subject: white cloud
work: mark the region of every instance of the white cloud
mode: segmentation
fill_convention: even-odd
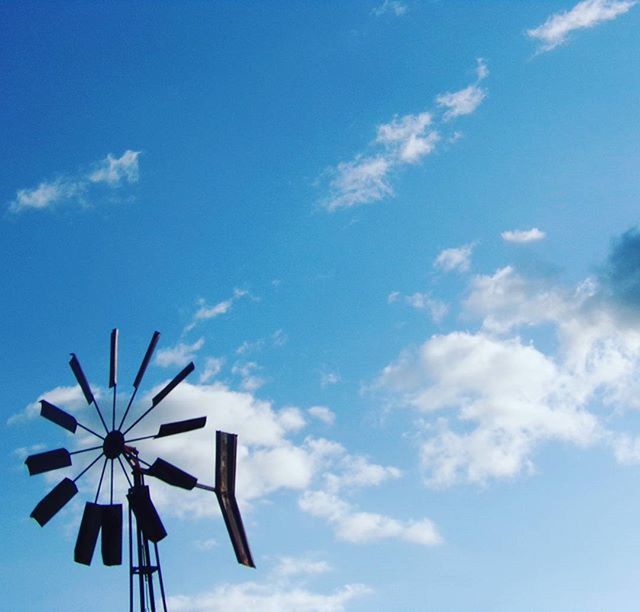
[[[485,58],[477,58],[476,63],[476,73],[477,81],[479,82],[485,79],[489,74],[489,70]]]
[[[239,376],[241,379],[241,387],[246,391],[252,392],[260,388],[266,383],[265,379],[254,374],[262,368],[255,362],[245,362],[243,363],[237,363],[232,366],[232,374]]]
[[[298,557],[289,557],[285,556],[278,559],[278,564],[274,570],[274,574],[279,577],[289,578],[294,576],[305,575],[315,575],[328,572],[331,568],[326,561],[315,561],[310,559]]]
[[[507,242],[520,243],[526,243],[544,240],[546,233],[534,227],[528,230],[508,230],[501,233],[501,237]]]
[[[326,519],[335,528],[335,534],[338,539],[355,543],[364,543],[384,539],[394,538],[413,543],[430,546],[440,544],[442,539],[432,522],[426,518],[420,521],[400,521],[380,514],[358,511],[350,504],[334,495],[324,491],[307,491],[300,497],[299,504],[301,509],[314,516]]]
[[[527,35],[531,38],[537,39],[540,43],[539,52],[549,51],[565,42],[570,34],[576,30],[591,28],[601,23],[612,20],[628,11],[636,4],[636,0],[583,0],[567,11],[552,14],[543,25],[527,30]]]
[[[138,161],[139,152],[127,150],[119,159],[115,159],[111,154],[96,164],[97,169],[89,174],[81,173],[60,176],[53,180],[41,182],[37,187],[20,189],[16,192],[16,197],[9,205],[9,211],[15,213],[27,210],[41,210],[68,203],[78,203],[83,204],[92,195],[91,186],[97,183],[104,183],[110,188],[118,187],[124,177],[128,183],[137,182],[139,176]]]
[[[158,351],[154,362],[161,367],[178,366],[184,366],[188,363],[193,360],[196,354],[203,346],[205,342],[203,337],[191,344],[180,343],[173,347],[163,349]]]
[[[461,90],[440,94],[436,99],[437,105],[447,108],[444,115],[445,122],[460,116],[471,114],[474,112],[486,97],[486,90],[475,85],[471,85]]]
[[[388,175],[392,167],[390,160],[381,156],[365,158],[359,156],[352,161],[339,163],[333,174],[330,184],[332,195],[325,204],[327,211],[334,211],[339,208],[348,207],[378,201],[387,196],[392,195],[393,191],[388,181]]]
[[[434,267],[438,268],[446,272],[457,270],[461,272],[465,272],[469,270],[473,250],[475,246],[474,244],[469,244],[459,247],[446,249],[440,252],[434,262]]]
[[[335,421],[335,415],[328,407],[322,406],[312,406],[307,410],[310,415],[328,425],[333,425]]]
[[[17,190],[16,199],[10,204],[9,211],[16,212],[29,209],[44,209],[65,201],[71,200],[81,195],[84,190],[84,183],[67,179],[60,178],[53,181],[40,183],[37,187],[29,189],[21,189]]]
[[[393,117],[390,122],[380,124],[376,130],[376,138],[372,145],[377,151],[356,154],[351,161],[342,161],[327,173],[329,177],[329,195],[322,203],[325,209],[332,212],[340,208],[348,208],[359,205],[377,202],[394,194],[390,181],[392,174],[405,166],[417,164],[426,156],[434,152],[442,136],[439,128],[434,124],[433,113],[426,111],[419,113]],[[458,92],[441,94],[436,99],[437,105],[447,107],[444,117],[445,123],[459,116],[472,113],[486,96],[486,91],[477,84],[489,74],[484,60],[478,58],[476,71],[477,79],[475,83]]]
[[[329,594],[315,593],[300,587],[284,587],[277,585],[264,585],[253,582],[245,582],[237,584],[224,584],[217,587],[213,591],[194,596],[178,595],[168,597],[168,606],[171,610],[193,612],[245,612],[249,609],[253,612],[342,612],[349,601],[370,593],[371,589],[361,584],[348,584]]]
[[[476,74],[477,78],[476,83],[472,84],[461,90],[454,92],[447,92],[437,96],[436,101],[437,105],[447,109],[444,115],[444,120],[449,121],[457,117],[473,113],[484,100],[487,94],[486,90],[479,86],[479,83],[486,78],[489,74],[488,68],[484,59],[478,57],[477,61]]]
[[[408,9],[407,4],[399,0],[384,0],[381,5],[375,6],[371,13],[378,17],[387,13],[391,13],[397,16],[401,16],[405,14]]]
[[[219,374],[224,364],[224,359],[216,357],[208,357],[205,362],[205,365],[199,378],[199,383],[206,383]]]
[[[106,183],[112,186],[118,185],[122,182],[134,183],[138,181],[139,177],[139,163],[138,158],[141,152],[128,150],[119,158],[115,158],[110,154],[103,160],[96,165],[96,169],[88,176],[89,181],[96,183]]]
[[[194,314],[191,323],[185,327],[184,332],[191,331],[200,321],[212,319],[225,314],[229,312],[233,306],[235,302],[245,297],[251,297],[248,291],[235,288],[232,297],[212,305],[207,305],[204,299],[198,300],[198,308]]]
[[[413,407],[423,414],[420,459],[428,485],[447,486],[461,482],[483,483],[493,478],[510,478],[533,470],[533,456],[539,445],[555,440],[583,447],[597,443],[611,448],[620,462],[640,460],[637,439],[616,433],[612,416],[621,410],[639,408],[640,330],[614,303],[605,300],[590,280],[571,290],[555,286],[544,280],[526,279],[507,266],[490,276],[478,276],[471,280],[468,297],[462,305],[467,315],[480,318],[481,326],[477,332],[457,332],[429,337],[419,348],[405,351],[382,371],[377,383],[390,394],[396,404]],[[543,327],[552,331],[557,345],[547,352],[521,339],[519,331]]]
[[[341,381],[340,373],[334,370],[324,370],[320,372],[320,384],[322,388],[329,386],[337,384]]]
[[[448,312],[448,306],[443,302],[434,298],[428,293],[423,293],[417,292],[411,295],[403,295],[398,292],[391,292],[388,297],[388,303],[393,303],[401,300],[416,310],[421,310],[427,312],[435,323],[440,323],[444,318]]]
[[[389,123],[378,126],[376,142],[388,148],[390,155],[399,162],[408,163],[416,163],[424,156],[432,153],[439,138],[438,132],[428,130],[432,123],[432,115],[426,111],[417,115],[407,115],[400,118],[396,117]]]
[[[355,488],[378,486],[386,480],[400,478],[401,474],[400,470],[391,466],[383,466],[371,463],[365,457],[345,454],[335,463],[339,470],[338,473],[327,472],[324,476],[325,488],[332,493],[336,493],[344,488],[351,490]]]
[[[214,538],[210,538],[203,540],[199,540],[195,542],[195,545],[198,550],[206,552],[211,550],[219,546],[218,542]]]
[[[79,386],[75,385],[70,387],[57,387],[45,393],[38,400],[27,405],[22,411],[11,416],[7,420],[7,425],[14,425],[39,417],[41,409],[40,399],[45,399],[51,403],[68,412],[77,412],[86,407],[86,401]],[[94,389],[94,394],[99,400],[100,396],[98,391]]]

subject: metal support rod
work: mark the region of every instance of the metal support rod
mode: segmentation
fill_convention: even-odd
[[[134,588],[133,584],[134,580],[133,551],[133,541],[132,518],[132,510],[129,504],[128,511],[128,522],[129,530],[128,528],[129,552],[129,570],[130,568],[129,577],[129,608],[130,612],[133,612],[133,592]]]
[[[138,574],[138,588],[140,604],[140,612],[156,612],[156,598],[154,588],[154,573],[157,573],[163,612],[167,612],[166,600],[157,543],[154,543],[155,563],[152,559],[150,542],[143,532],[129,503],[129,527],[130,531],[129,538],[130,566],[130,611],[133,612],[135,574]],[[132,469],[133,477],[133,487],[144,487],[144,473],[138,465],[138,459],[135,455],[131,457],[124,455]],[[137,565],[134,565],[133,556],[133,533],[132,522],[135,519]]]

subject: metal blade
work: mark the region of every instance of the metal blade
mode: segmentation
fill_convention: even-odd
[[[137,389],[141,382],[145,372],[151,359],[159,339],[160,333],[155,331],[148,347],[133,384],[134,388]]]
[[[149,489],[148,485],[137,485],[129,489],[127,496],[130,506],[136,518],[137,524],[147,539],[156,543],[166,537],[167,533],[157,512],[150,498]]]
[[[71,415],[45,400],[40,400],[41,408],[41,416],[47,419],[65,429],[75,434],[77,427],[77,420]]]
[[[216,431],[216,453],[215,490],[229,536],[239,563],[251,567],[255,567],[235,496],[235,485],[237,442],[237,435],[224,432]]]
[[[66,467],[71,466],[71,457],[68,451],[63,448],[52,450],[52,451],[31,455],[25,460],[30,475],[34,475]]]
[[[240,513],[235,497],[228,494],[216,492],[216,493],[228,533],[231,540],[238,563],[250,567],[255,567],[242,521]]]
[[[191,362],[180,372],[157,394],[153,397],[152,402],[152,406],[154,407],[158,404],[181,382],[195,369],[193,362]]]
[[[117,384],[117,363],[118,341],[118,329],[113,329],[111,333],[110,340],[110,363],[109,384],[109,388],[114,388]]]
[[[75,562],[86,565],[90,565],[91,563],[102,521],[102,513],[101,506],[95,503],[86,502],[74,550],[74,558]]]
[[[170,463],[158,457],[153,464],[148,469],[146,473],[159,479],[171,485],[189,490],[193,489],[197,483],[197,478],[191,475]]]
[[[220,431],[216,431],[216,456],[215,479],[215,489],[221,493],[227,493],[235,496],[236,451],[237,453],[237,435]]]
[[[75,354],[71,353],[72,357],[69,363],[77,381],[81,388],[88,405],[94,402],[94,397],[80,364]]]
[[[78,490],[75,482],[66,477],[49,493],[39,502],[32,512],[30,516],[36,520],[42,527],[67,503],[77,494]]]
[[[204,427],[206,423],[206,417],[201,417],[197,418],[186,420],[163,424],[160,426],[159,431],[155,438],[159,438],[190,431]]]
[[[102,550],[102,557],[104,565],[109,566],[122,565],[122,539],[123,527],[122,504],[102,505],[102,536],[101,540]]]

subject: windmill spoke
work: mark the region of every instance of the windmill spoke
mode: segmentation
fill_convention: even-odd
[[[154,352],[159,339],[160,333],[155,331],[153,335],[136,376],[133,384],[134,390],[131,396],[126,409],[121,419],[118,429],[122,429],[124,423],[146,370]]]
[[[104,447],[101,445],[84,449],[77,450],[69,453],[71,455],[81,454],[82,453],[101,449]]]
[[[118,461],[130,487],[134,485],[133,484],[130,478],[128,473],[125,468],[123,463],[120,457],[118,457]]]
[[[180,372],[157,394],[152,399],[152,406],[144,412],[136,421],[125,430],[125,434],[138,424],[145,417],[177,386],[195,369],[193,362],[191,362]]]
[[[102,453],[97,457],[76,476],[73,480],[74,483],[78,481],[89,469],[95,465],[100,458],[104,456],[104,454]]]
[[[107,463],[107,458],[105,458],[101,472],[94,502],[96,505],[98,501],[101,488]]]

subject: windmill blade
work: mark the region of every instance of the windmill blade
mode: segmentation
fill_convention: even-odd
[[[237,435],[220,431],[216,431],[216,456],[215,479],[215,485],[216,491],[234,496],[235,492],[236,457],[237,451]]]
[[[148,475],[153,476],[171,485],[189,490],[193,489],[197,483],[197,478],[191,475],[170,463],[158,457],[155,461],[146,471]]]
[[[34,475],[66,467],[71,466],[71,457],[68,451],[63,448],[58,449],[37,454],[30,455],[25,461],[30,475]]]
[[[242,521],[239,509],[235,497],[215,491],[230,539],[233,546],[238,563],[250,567],[255,567]]]
[[[195,369],[193,362],[191,362],[180,372],[157,394],[152,398],[152,407],[154,407],[160,403],[167,395]]]
[[[109,388],[114,388],[117,384],[117,363],[118,341],[118,329],[113,329],[111,333],[110,340],[110,360],[109,383]]]
[[[236,453],[237,449],[237,435],[224,432],[216,431],[216,461],[215,488],[216,494],[229,536],[238,562],[249,567],[255,567],[235,496]]]
[[[77,381],[81,388],[87,402],[87,404],[92,404],[95,400],[94,396],[76,355],[73,352],[69,364]]]
[[[36,520],[42,527],[77,494],[78,490],[75,482],[66,477],[37,504],[30,516]]]
[[[102,522],[102,514],[101,505],[94,503],[86,502],[74,550],[74,560],[78,563],[86,565],[90,565],[91,563]]]
[[[122,545],[123,521],[122,504],[112,504],[110,505],[103,505],[101,509],[102,523],[102,533],[101,542],[103,563],[107,566],[122,565]]]
[[[135,485],[129,489],[127,496],[131,508],[135,515],[137,524],[147,539],[155,543],[166,537],[167,533],[157,512],[150,498],[149,489],[148,485]]]
[[[45,400],[40,400],[41,408],[41,416],[47,419],[72,433],[75,433],[78,424],[76,418]]]
[[[177,434],[183,433],[197,429],[202,428],[206,425],[206,417],[200,417],[191,419],[180,421],[163,424],[160,427],[158,433],[154,438],[159,438]]]
[[[134,381],[133,385],[136,390],[139,386],[151,359],[159,339],[160,333],[155,331],[153,335],[144,357]]]

